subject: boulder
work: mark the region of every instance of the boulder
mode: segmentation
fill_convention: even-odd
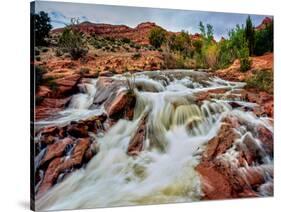
[[[67,146],[68,145],[73,143],[73,140],[70,138],[64,138],[64,139],[57,141],[57,142],[47,146],[47,151],[43,158],[41,162],[41,166],[42,165],[46,162],[52,160],[53,158],[60,157],[63,155],[65,150]]]
[[[107,101],[105,105],[105,109],[109,117],[115,119],[125,118],[131,120],[133,117],[134,107],[136,102],[136,98],[134,94],[129,92],[121,92],[111,101]]]
[[[137,155],[143,150],[144,144],[146,137],[147,131],[146,126],[148,115],[146,115],[140,120],[139,125],[135,133],[131,139],[128,146],[128,154],[132,156]]]
[[[80,167],[83,165],[83,158],[86,152],[86,150],[90,148],[90,140],[86,138],[82,138],[84,139],[79,139],[75,141],[75,144],[74,149],[71,155],[69,156],[65,156],[54,158],[50,163],[46,171],[42,182],[39,187],[37,194],[37,198],[41,196],[55,184],[60,174]]]

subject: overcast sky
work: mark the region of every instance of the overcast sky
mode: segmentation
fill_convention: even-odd
[[[136,7],[116,6],[112,6],[92,4],[88,4],[68,3],[60,2],[36,1],[35,12],[43,11],[47,12],[51,18],[51,23],[54,28],[62,27],[70,21],[70,18],[79,18],[80,22],[87,21],[95,23],[122,24],[132,27],[134,27],[140,23],[148,21],[153,22],[162,27],[170,31],[177,31],[186,30],[193,34],[199,31],[198,27],[200,20],[205,24],[209,24],[213,25],[214,29],[215,38],[219,40],[222,36],[227,37],[228,31],[236,26],[236,24],[244,24],[248,14],[222,13],[213,12],[191,11],[185,10],[163,9]],[[266,16],[264,15],[250,15],[255,26],[259,25]]]

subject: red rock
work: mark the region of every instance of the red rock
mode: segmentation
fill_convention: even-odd
[[[68,169],[74,167],[78,165],[81,165],[83,157],[86,151],[90,146],[90,142],[89,139],[85,138],[84,139],[80,139],[78,140],[73,152],[73,153],[70,157],[70,158],[65,160],[63,164],[61,165],[60,169],[63,170]]]
[[[134,42],[136,43],[148,45],[149,43],[149,34],[151,29],[157,26],[155,23],[147,22],[139,24],[137,27],[133,28],[123,25],[100,24],[97,23],[84,22],[75,27],[77,28],[84,33],[89,35],[93,34],[105,37],[109,37],[121,39],[124,38],[128,38]],[[52,33],[61,33],[63,29],[64,28],[60,28],[52,31]]]
[[[202,184],[202,188],[204,195],[204,199],[212,200],[233,198],[231,185],[226,177],[215,168],[215,166],[210,163],[206,162],[204,163],[200,163],[196,168],[196,170],[200,175],[201,180]]]
[[[77,74],[73,74],[71,75],[56,79],[54,81],[57,87],[56,86],[56,91],[54,92],[56,97],[64,97],[73,94],[78,90],[77,86],[79,81],[81,78],[81,76]]]
[[[132,119],[133,117],[133,112],[136,100],[136,98],[133,94],[126,92],[122,92],[116,96],[113,101],[109,102],[106,103],[105,108],[107,113],[110,118],[117,118],[117,119],[125,117],[125,118]]]
[[[52,160],[49,165],[44,176],[43,182],[42,183],[39,188],[37,193],[37,197],[39,198],[48,190],[53,186],[58,178],[59,174],[65,171],[82,165],[82,160],[85,154],[86,150],[90,147],[90,143],[89,139],[78,139],[75,147],[73,152],[68,159],[68,157],[58,157]]]
[[[131,139],[128,146],[128,154],[132,156],[135,155],[139,154],[143,149],[144,144],[146,136],[147,131],[146,127],[147,117],[148,117],[147,115],[141,119],[138,127],[134,135]]]
[[[44,119],[55,114],[60,111],[64,109],[67,104],[69,103],[70,99],[70,97],[66,97],[68,98],[57,99],[53,98],[44,98],[40,105],[36,105],[35,110],[35,119],[37,120]]]
[[[39,86],[37,93],[36,92],[36,97],[50,97],[51,96],[51,92],[53,92],[46,86]]]
[[[216,137],[215,137],[209,141],[203,154],[204,161],[205,160],[211,160],[217,156],[223,154],[227,149],[231,147],[234,141],[237,137],[234,132],[231,125],[227,124],[222,124],[222,125]]]
[[[258,136],[259,140],[261,141],[265,151],[266,151],[266,153],[272,156],[273,154],[273,133],[269,130],[263,126],[261,126],[257,128]]]
[[[88,134],[88,127],[83,123],[74,123],[67,127],[67,130],[68,134],[74,137],[78,138],[82,138],[90,136]]]
[[[73,142],[74,141],[70,138],[65,138],[61,140],[60,140],[53,144],[47,146],[47,151],[44,157],[41,162],[41,166],[42,165],[46,162],[51,160],[56,157],[61,157],[63,154],[68,144],[72,144]]]

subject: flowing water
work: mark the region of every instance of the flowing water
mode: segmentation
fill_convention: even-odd
[[[199,162],[205,144],[212,138],[216,136],[220,128],[222,119],[229,116],[236,117],[240,120],[248,123],[253,129],[257,126],[263,126],[273,132],[273,127],[270,119],[265,117],[257,118],[250,110],[246,111],[242,108],[254,108],[255,104],[243,101],[239,94],[239,90],[243,89],[244,83],[229,82],[218,78],[209,77],[206,73],[187,70],[173,70],[169,71],[142,72],[134,74],[133,81],[137,98],[133,121],[120,120],[108,131],[104,134],[95,136],[99,146],[99,151],[84,168],[76,171],[60,183],[55,186],[36,202],[37,209],[67,209],[103,207],[142,204],[148,204],[196,201],[201,199],[202,195],[200,178],[194,168]],[[73,96],[68,108],[60,113],[54,118],[36,123],[38,128],[48,125],[65,125],[73,120],[78,120],[101,114],[104,110],[103,106],[91,110],[96,91],[96,80],[92,79],[80,85],[81,92]],[[148,114],[146,138],[144,149],[138,156],[131,157],[127,153],[128,145],[139,124],[140,120]],[[244,137],[256,135],[247,128],[242,126],[234,130],[241,136],[226,153],[221,156],[224,160],[232,161],[233,165],[237,164],[237,153],[234,146],[243,143]],[[215,89],[225,89],[225,93],[214,95],[213,99],[197,102],[194,97],[200,93]],[[262,163],[270,167],[273,163],[271,157],[263,154]],[[233,109],[227,97],[229,94],[241,107]],[[267,187],[265,183],[260,190],[260,196],[267,194]],[[260,141],[254,137],[255,144],[261,149]],[[112,78],[121,79],[127,79],[122,75],[117,75]],[[268,183],[273,180],[268,177]]]

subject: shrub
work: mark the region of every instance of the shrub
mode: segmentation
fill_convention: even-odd
[[[166,31],[163,29],[159,27],[153,27],[155,28],[151,29],[149,36],[149,40],[150,44],[156,48],[160,48],[162,44],[166,41]]]
[[[244,72],[250,69],[251,65],[251,62],[249,58],[249,49],[247,47],[243,47],[245,48],[240,49],[238,55],[239,55],[240,67],[240,71],[243,72]]]
[[[186,32],[182,31],[180,34],[176,35],[172,35],[169,40],[169,43],[171,50],[176,51],[178,51],[185,55],[187,55],[187,54],[190,49],[191,41],[188,32]]]
[[[218,53],[218,68],[227,68],[235,59],[235,54],[230,47],[230,41],[228,40],[222,40],[224,41],[220,41],[218,45],[219,52]]]
[[[130,43],[132,41],[128,38],[123,38],[120,40],[124,43]]]
[[[204,60],[206,64],[209,68],[215,69],[218,65],[218,56],[219,52],[218,49],[217,44],[211,44],[207,46],[203,49]]]
[[[83,34],[74,26],[79,23],[73,19],[72,18],[70,26],[65,27],[65,28],[60,38],[59,39],[59,46],[60,48],[65,50],[70,54],[72,59],[75,60],[76,60],[83,57],[87,55],[88,50],[85,39],[84,40]]]
[[[136,60],[140,58],[141,57],[141,53],[138,52],[132,55],[132,59]]]
[[[255,88],[260,90],[270,92],[268,93],[273,93],[273,74],[272,70],[260,70],[252,77],[246,80],[247,86],[249,88]]]

